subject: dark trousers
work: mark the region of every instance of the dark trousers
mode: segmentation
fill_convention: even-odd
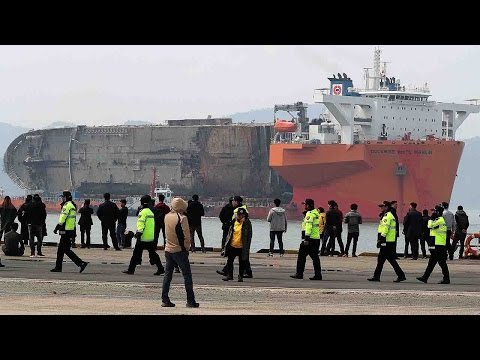
[[[102,232],[102,239],[104,247],[105,250],[109,247],[107,239],[108,232],[110,232],[110,237],[113,245],[115,249],[119,249],[116,236],[115,222],[111,223],[109,223],[101,222]]]
[[[81,243],[83,245],[85,245],[89,248],[90,247],[91,237],[91,225],[80,225]],[[86,236],[86,244],[85,243],[85,234]]]
[[[202,231],[202,225],[200,224],[197,225],[190,225],[190,229],[191,243],[191,248],[195,249],[195,243],[194,238],[195,232],[197,233],[199,240],[200,238],[201,247],[203,250],[205,246]]]
[[[226,266],[227,270],[226,272],[226,276],[232,279],[233,279],[233,266],[234,260],[238,255],[239,261],[239,273],[238,273],[240,277],[244,277],[243,276],[245,269],[245,262],[242,258],[242,254],[243,250],[242,248],[235,248],[229,245],[228,244],[227,254],[228,252],[228,257]]]
[[[29,235],[29,242],[31,251],[31,255],[35,255],[35,237],[37,237],[37,254],[42,254],[41,250],[43,238],[43,225],[28,225]]]
[[[247,260],[244,260],[243,275],[244,276],[248,276],[252,277],[253,275],[253,273],[249,259],[245,259]],[[228,274],[228,267],[226,263],[222,270],[225,274]]]
[[[446,239],[446,244],[447,256],[450,251],[451,253],[452,248],[451,243],[451,239],[452,232],[451,230],[447,230]]]
[[[222,224],[222,233],[221,248],[224,249],[229,230],[229,226],[224,224],[223,226]]]
[[[156,246],[158,246],[158,242],[160,231],[160,230],[162,231],[163,239],[163,245],[165,246],[166,237],[165,234],[165,225],[166,224],[162,223],[155,222],[154,235],[154,242]]]
[[[348,255],[350,244],[353,238],[353,242],[352,255],[356,255],[356,251],[359,234],[359,232],[351,232],[353,233],[348,232],[347,237],[347,245],[346,243],[345,253]]]
[[[20,232],[25,245],[27,245],[29,242],[29,234],[28,225],[26,222],[22,222]],[[8,224],[5,230],[5,233],[9,231],[10,231],[11,227],[9,226],[12,224]]]
[[[338,230],[340,229],[333,230],[333,227],[332,229],[328,229],[329,239],[327,247],[327,253],[332,256],[335,250],[335,238],[338,241],[340,249],[340,254],[343,255],[345,251],[344,252],[344,247],[343,242],[341,237],[342,231]]]
[[[273,253],[275,241],[275,236],[277,237],[278,241],[280,254],[282,254],[284,253],[282,237],[283,235],[283,231],[270,231],[270,253]]]
[[[137,240],[135,245],[128,269],[129,272],[134,272],[136,265],[141,263],[142,259],[143,250],[148,250],[149,257],[151,265],[156,265],[160,269],[164,269],[159,256],[156,252],[156,246],[153,241],[149,242],[145,241],[139,241]]]
[[[396,255],[395,250],[396,252],[395,243],[393,242],[387,243],[386,242],[386,246],[381,246],[377,259],[377,264],[376,268],[374,272],[374,278],[380,279],[381,274],[385,261],[388,261],[392,266],[397,276],[398,277],[403,278],[406,276],[396,260]]]
[[[319,255],[318,255],[320,243],[320,239],[313,240],[313,239],[308,242],[308,245],[304,245],[303,241],[301,242],[297,259],[296,272],[296,276],[303,276],[307,255],[312,259],[314,269],[314,273],[315,277],[322,277],[321,271],[321,267]]]
[[[55,268],[61,270],[63,261],[64,255],[67,255],[76,265],[80,267],[83,262],[70,248],[72,242],[73,234],[61,234],[60,241],[58,245],[57,254],[56,264]]]
[[[450,261],[451,260],[453,260],[453,257],[457,247],[458,241],[460,244],[459,258],[463,258],[464,252],[464,245],[465,239],[467,234],[462,232],[454,232],[454,237],[451,248],[449,252]]]
[[[116,234],[117,241],[119,246],[123,247],[125,242],[125,234],[126,224],[117,223]]]
[[[426,245],[428,248],[429,234],[422,234],[420,238],[420,245],[423,257],[426,257],[427,253],[426,252]]]
[[[325,228],[324,232],[321,237],[321,244],[322,242],[320,253],[321,256],[324,256],[328,255],[327,250],[327,246],[329,239],[329,233],[327,229]],[[303,240],[303,237],[302,238]]]
[[[166,251],[165,254],[166,262],[165,269],[165,273],[163,281],[162,294],[162,301],[168,303],[170,300],[168,295],[173,274],[174,267],[180,267],[184,280],[185,289],[187,294],[187,303],[195,303],[195,298],[193,288],[193,283],[191,269],[188,257],[188,252],[183,252],[171,253]]]
[[[406,248],[405,257],[408,253],[407,248],[407,241],[410,245],[411,249],[412,259],[417,259],[419,254],[419,241],[420,235],[410,234],[407,236],[406,237]]]
[[[449,271],[446,260],[448,255],[446,246],[436,246],[435,249],[430,250],[431,255],[427,267],[423,276],[423,278],[428,279],[434,268],[437,263],[437,261],[442,270],[443,278],[445,280],[450,280],[449,275]]]

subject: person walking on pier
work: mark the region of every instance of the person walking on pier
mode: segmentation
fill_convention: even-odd
[[[222,224],[222,234],[221,247],[222,251],[221,252],[221,256],[224,256],[224,253],[225,245],[227,237],[232,221],[234,209],[232,203],[234,198],[230,197],[228,202],[221,210],[219,216],[219,218]]]
[[[125,232],[127,225],[128,210],[126,207],[126,203],[127,203],[126,199],[121,199],[120,202],[120,206],[117,226],[116,230],[116,234],[117,240],[119,247],[123,248],[124,247],[125,239]]]
[[[448,210],[449,205],[450,204],[446,202],[442,202],[441,206],[442,206],[444,210],[442,216],[444,219],[447,227],[446,240],[446,248],[448,253],[452,253],[452,249],[451,242],[452,232],[455,220],[454,215],[451,211]],[[453,255],[452,258],[453,260]]]
[[[314,276],[309,278],[311,280],[322,280],[321,267],[320,260],[318,252],[319,252],[320,241],[319,220],[320,216],[317,209],[315,207],[313,199],[306,199],[304,203],[307,212],[303,221],[303,226],[305,230],[304,236],[299,249],[296,268],[296,273],[289,277],[296,279],[303,279],[303,275],[305,267],[306,259],[307,255],[311,257],[314,269]]]
[[[344,221],[348,225],[347,242],[344,257],[348,257],[349,250],[351,241],[353,240],[352,257],[357,257],[356,252],[359,235],[359,224],[362,224],[362,218],[361,214],[357,211],[358,205],[354,203],[350,207],[351,211],[346,214]]]
[[[85,199],[83,206],[77,211],[81,214],[78,223],[80,227],[81,241],[81,248],[86,248],[84,247],[90,248],[91,238],[91,227],[93,224],[92,217],[93,213],[93,209],[90,205],[90,199]],[[86,244],[85,241],[85,235],[86,237]]]
[[[142,210],[139,213],[137,221],[137,231],[135,236],[137,240],[134,249],[128,269],[122,272],[128,274],[133,275],[136,267],[141,262],[143,250],[148,250],[151,265],[156,265],[158,269],[154,275],[161,275],[165,273],[164,269],[159,256],[156,252],[156,247],[154,241],[154,234],[155,224],[154,215],[151,209],[151,199],[150,195],[144,195],[141,199]]]
[[[62,195],[63,200],[63,204],[58,223],[53,232],[57,234],[58,231],[60,235],[60,240],[58,245],[56,263],[55,267],[50,272],[62,272],[63,259],[65,254],[80,268],[80,272],[81,274],[89,263],[81,260],[71,249],[72,239],[75,235],[76,230],[76,209],[72,201],[72,196],[70,191],[64,191]]]
[[[424,209],[422,213],[422,226],[420,242],[422,253],[422,258],[427,258],[426,247],[427,246],[428,247],[430,235],[430,230],[428,227],[428,222],[430,218],[429,214],[428,213],[428,209]]]
[[[228,257],[225,274],[224,281],[233,280],[233,266],[234,260],[238,255],[239,263],[238,282],[243,282],[245,264],[249,257],[252,235],[252,226],[250,221],[247,216],[246,210],[243,208],[239,208],[236,214],[236,218],[230,227],[225,248],[225,252],[224,256]],[[217,273],[222,274],[223,272],[217,271]]]
[[[196,232],[199,238],[201,246],[202,253],[205,253],[205,245],[203,236],[202,231],[202,222],[201,217],[205,215],[203,205],[199,201],[199,196],[195,194],[192,196],[192,200],[188,203],[187,214],[188,219],[189,223],[189,227],[191,236],[191,247],[190,249],[193,253],[196,250],[194,237]]]
[[[380,250],[377,259],[377,265],[372,278],[368,278],[369,281],[380,281],[380,278],[383,267],[386,260],[391,264],[398,278],[393,282],[401,282],[406,280],[405,274],[396,260],[395,253],[396,229],[396,222],[391,210],[391,204],[389,201],[385,201],[377,206],[382,207],[380,222],[378,227],[377,246]]]
[[[415,202],[410,203],[410,208],[403,221],[403,231],[405,235],[405,248],[404,257],[407,258],[408,252],[408,244],[410,244],[412,257],[412,260],[417,260],[419,253],[419,240],[422,235],[422,213],[416,210],[417,206]]]
[[[20,232],[22,236],[25,245],[29,244],[29,233],[27,221],[26,216],[26,210],[27,208],[30,204],[33,198],[31,194],[28,194],[25,199],[25,201],[19,208],[17,212],[18,221],[19,221],[21,225],[21,229]],[[0,234],[0,238],[1,240],[1,236]]]
[[[282,257],[284,253],[282,237],[283,233],[286,233],[287,229],[287,221],[285,209],[281,207],[280,208],[281,200],[277,198],[273,201],[275,205],[269,212],[267,216],[267,220],[270,224],[270,241],[269,256],[273,256],[274,245],[275,241],[275,236],[277,237],[279,246],[279,252]]]
[[[5,196],[2,204],[0,207],[0,241],[2,238],[3,233],[9,232],[14,221],[17,216],[17,210],[12,203],[10,196]],[[25,239],[22,234],[23,239]],[[28,229],[27,232],[28,235]]]
[[[187,203],[182,199],[177,197],[172,200],[171,211],[165,217],[166,245],[165,249],[166,267],[165,275],[163,280],[162,293],[162,307],[173,307],[176,305],[170,301],[169,294],[170,286],[173,274],[173,270],[175,266],[179,266],[184,278],[184,284],[187,296],[187,301],[186,306],[190,308],[198,308],[199,304],[195,299],[191,269],[189,260],[190,236],[190,231],[187,216],[184,214],[187,208]]]
[[[46,207],[38,194],[35,194],[25,212],[25,218],[28,226],[29,236],[29,241],[30,245],[31,253],[30,257],[35,257],[35,236],[37,239],[37,256],[43,257],[42,249],[43,235],[43,228],[45,225],[47,215],[46,211]]]
[[[452,260],[457,247],[457,243],[460,242],[459,259],[463,258],[464,248],[464,242],[467,234],[467,230],[469,226],[469,222],[468,217],[464,210],[463,211],[463,206],[459,205],[457,209],[455,216],[454,237],[450,253],[450,260]]]
[[[117,241],[115,225],[119,215],[119,210],[116,204],[110,201],[110,193],[105,193],[104,196],[105,202],[100,205],[97,211],[97,215],[101,222],[102,232],[102,238],[103,242],[104,250],[106,250],[111,247],[108,244],[107,237],[109,231],[110,233],[110,237],[115,250],[121,250],[118,245]]]
[[[417,280],[426,283],[436,264],[438,263],[442,270],[443,278],[438,284],[450,284],[450,279],[448,266],[446,261],[448,256],[447,247],[447,226],[443,217],[444,209],[438,204],[432,211],[432,216],[427,226],[432,230],[431,235],[434,236],[434,244],[430,244],[429,247],[431,255],[426,269],[424,273],[421,277],[417,277]]]
[[[162,231],[163,238],[163,242],[164,248],[166,245],[165,221],[165,217],[170,211],[169,206],[164,203],[165,197],[163,194],[159,194],[158,197],[159,202],[155,206],[156,211],[155,224],[155,236],[154,241],[157,247],[160,231]]]

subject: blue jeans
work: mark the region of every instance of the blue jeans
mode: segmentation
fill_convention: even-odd
[[[162,302],[168,303],[170,300],[168,295],[175,265],[178,265],[180,268],[184,278],[185,289],[187,294],[187,303],[195,303],[195,298],[193,288],[193,284],[191,270],[189,261],[188,256],[188,252],[180,252],[172,253],[165,251],[166,264],[165,267],[165,273],[163,281],[162,296]]]

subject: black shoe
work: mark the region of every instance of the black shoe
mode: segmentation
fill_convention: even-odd
[[[392,282],[398,283],[406,280],[406,277],[397,277],[397,279]]]
[[[290,275],[291,278],[296,279],[303,279],[303,276],[301,275],[296,274],[294,275]]]
[[[62,270],[60,269],[54,268],[49,271],[53,272],[62,272]]]
[[[201,250],[202,253],[206,253],[206,251],[204,247],[202,247]]]
[[[165,274],[165,272],[164,268],[158,268],[157,272],[154,273],[154,275],[161,275]]]
[[[226,277],[222,278],[223,281],[226,281],[233,280],[233,277],[224,276]]]
[[[175,304],[170,301],[166,302],[162,302],[161,307],[175,307]]]
[[[251,274],[245,274],[244,273],[243,278],[253,278],[253,275]]]
[[[45,255],[43,253],[39,252],[37,254],[38,257],[45,257]]]
[[[444,279],[441,281],[437,283],[439,284],[450,284],[450,280],[448,279]]]
[[[369,281],[376,282],[380,282],[380,279],[375,277],[370,278],[366,279]]]
[[[223,276],[226,276],[226,273],[220,270],[216,270],[216,273]]]
[[[191,302],[193,303],[187,302],[186,305],[187,308],[197,308],[199,307],[199,303],[197,302]]]
[[[308,278],[311,280],[322,280],[322,276],[315,276],[313,277]]]
[[[5,267],[5,265],[0,263],[0,267]]]
[[[416,279],[424,283],[427,283],[428,279],[427,279],[423,277],[417,277]]]
[[[78,272],[82,273],[86,267],[89,263],[90,262],[83,262],[80,266],[80,271]]]
[[[243,282],[243,277],[239,275],[238,278],[238,282]]]
[[[122,251],[122,249],[118,247],[119,248],[115,248],[116,251]]]
[[[122,270],[122,273],[132,275],[135,273],[133,272],[128,270],[124,270],[123,272]]]
[[[87,247],[83,244],[79,247],[81,248],[85,248]]]

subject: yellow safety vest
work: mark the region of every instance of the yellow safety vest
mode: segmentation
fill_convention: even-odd
[[[154,215],[150,208],[145,208],[140,211],[138,216],[137,223],[137,232],[142,232],[141,241],[148,242],[152,242],[154,239],[154,232],[155,224]]]
[[[319,228],[320,215],[317,209],[313,209],[313,210],[308,211],[305,216],[304,223],[305,221],[305,236],[309,236],[312,239],[320,239],[320,226]]]
[[[431,224],[432,230],[434,230],[435,241],[435,245],[445,246],[446,244],[447,227],[444,219],[443,216],[441,216],[435,220],[433,220]],[[429,223],[429,228],[430,226],[430,221]]]
[[[75,230],[76,224],[76,211],[75,207],[70,200],[63,205],[59,219],[58,224],[62,225],[65,224],[65,230]]]
[[[391,212],[387,212],[381,219],[378,227],[378,231],[382,236],[386,238],[386,242],[395,242],[396,238],[396,223],[395,218],[392,214]]]

